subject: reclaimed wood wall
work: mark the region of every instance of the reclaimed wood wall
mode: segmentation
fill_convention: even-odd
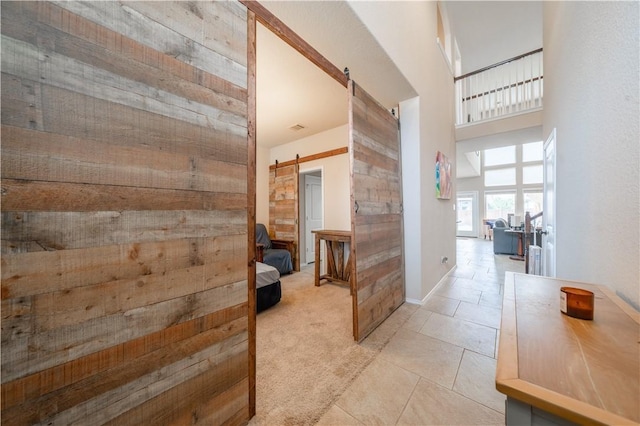
[[[351,172],[352,222],[352,240],[351,257],[355,271],[354,320],[354,338],[360,342],[404,302],[404,275],[401,162],[398,120],[351,79],[349,83],[349,108]]]
[[[294,241],[295,255],[292,260],[296,271],[300,271],[300,261],[298,253],[299,230],[298,223],[299,198],[298,194],[299,188],[299,166],[296,164],[269,169],[269,234],[272,239],[277,239],[290,240]]]
[[[248,194],[247,113],[247,8],[238,2],[2,2],[2,94],[2,177],[1,388],[3,424],[92,424],[245,423],[249,418],[248,248],[247,207],[256,194]]]

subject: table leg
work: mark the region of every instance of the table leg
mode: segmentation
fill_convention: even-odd
[[[320,284],[320,237],[317,233],[315,236],[315,286],[319,286]]]

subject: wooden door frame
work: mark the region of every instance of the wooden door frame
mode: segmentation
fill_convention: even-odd
[[[238,0],[247,8],[249,29],[248,34],[248,108],[249,170],[248,195],[249,199],[248,216],[248,257],[249,273],[254,276],[249,278],[249,353],[249,402],[250,418],[255,417],[256,365],[256,355],[255,274],[255,212],[256,196],[255,192],[256,174],[256,138],[255,134],[256,112],[256,22],[259,22],[310,61],[347,89],[349,81],[345,73],[333,64],[256,0]],[[354,334],[356,329],[357,306],[353,306]],[[351,232],[353,233],[353,220]],[[351,297],[355,301],[355,296]]]

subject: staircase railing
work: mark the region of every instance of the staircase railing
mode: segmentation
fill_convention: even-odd
[[[543,95],[543,59],[542,48],[524,54],[455,78],[456,100],[456,124],[463,124],[495,118],[515,113],[542,107]]]

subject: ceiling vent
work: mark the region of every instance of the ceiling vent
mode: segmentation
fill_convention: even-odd
[[[296,124],[288,128],[293,131],[297,131],[301,130],[305,128],[303,125],[299,124]]]

